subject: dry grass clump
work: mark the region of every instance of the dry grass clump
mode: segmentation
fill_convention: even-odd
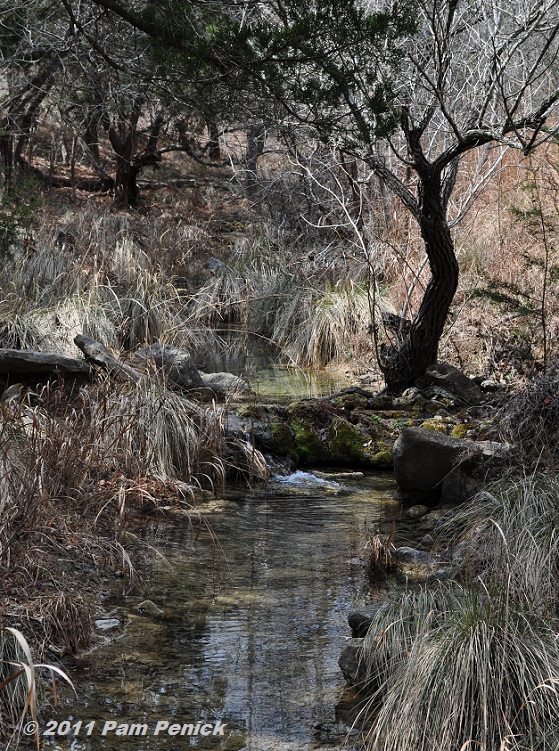
[[[516,457],[523,466],[533,467],[539,464],[555,464],[559,451],[559,363],[555,360],[549,367],[546,374],[533,379],[522,391],[511,398],[501,415],[498,424],[503,438],[511,443]]]
[[[371,319],[371,302],[367,288],[352,282],[338,282],[333,286],[327,285],[323,289],[310,287],[301,289],[284,298],[282,306],[276,311],[271,337],[280,347],[290,360],[302,366],[311,367],[322,366],[330,362],[350,359],[367,354],[372,355],[372,343],[369,331]]]
[[[556,720],[559,709],[559,646],[552,624],[534,617],[512,603],[506,589],[490,594],[480,589],[441,584],[434,589],[411,593],[384,604],[374,618],[364,642],[370,684],[378,686],[364,711],[372,712],[372,723],[367,735],[367,747],[379,751],[426,751],[475,747],[485,749],[555,749],[559,739]]]
[[[73,684],[68,675],[54,665],[35,663],[29,643],[21,631],[10,627],[5,627],[0,632],[0,737],[10,738],[17,745],[20,731],[24,721],[29,718],[36,723],[35,743],[39,749],[38,707],[41,695],[50,681],[49,692],[53,694],[55,705],[57,693],[56,686],[57,682],[65,682],[74,688]]]
[[[267,248],[260,247],[267,239],[262,237],[250,243],[240,243],[227,263],[216,267],[210,280],[192,296],[189,309],[193,319],[204,325],[218,328],[233,325],[246,333],[262,337],[278,348],[280,356],[290,363],[304,367],[322,367],[328,363],[372,354],[370,329],[372,302],[367,283],[363,260],[345,260],[346,269],[341,267],[334,248],[322,253],[313,252],[306,258],[286,247],[278,249],[269,238]]]
[[[397,564],[392,555],[394,548],[392,541],[394,527],[388,535],[373,531],[369,535],[365,548],[366,554],[366,569],[368,577],[371,583],[384,577],[397,569]]]
[[[495,483],[458,509],[451,519],[440,529],[441,535],[447,535],[452,546],[460,541],[465,551],[464,565],[467,576],[480,578],[490,586],[497,582],[506,587],[513,597],[535,613],[559,615],[559,481],[556,476],[537,474],[514,482],[504,481]]]
[[[63,231],[53,232],[52,219],[45,219],[43,225],[36,228],[27,243],[14,244],[0,271],[0,344],[6,347],[56,351],[74,354],[73,337],[82,331],[106,345],[133,349],[163,338],[179,346],[191,347],[200,339],[186,313],[187,293],[180,280],[162,262],[161,234],[143,237],[141,221],[134,223],[125,215],[105,213],[98,209],[72,214]]]
[[[462,583],[442,583],[420,592],[406,592],[385,603],[374,617],[364,644],[363,658],[368,669],[368,685],[373,688],[361,716],[368,722],[367,747],[379,751],[407,751],[411,748],[427,751],[437,748],[463,749],[471,745],[485,749],[556,750],[559,738],[556,720],[559,706],[559,481],[556,477],[537,475],[513,483],[500,481],[460,508],[439,531],[450,547],[460,546],[463,558]]]
[[[25,402],[3,405],[0,417],[0,457],[5,468],[4,489],[10,489],[17,483],[31,495],[38,491],[43,498],[74,501],[90,491],[95,480],[116,473],[135,480],[144,477],[151,477],[163,482],[176,480],[182,483],[196,482],[198,477],[221,484],[224,470],[219,458],[219,447],[224,435],[220,409],[204,409],[167,388],[163,383],[145,378],[138,383],[122,384],[116,389],[107,378],[72,390],[45,388],[31,406]]]

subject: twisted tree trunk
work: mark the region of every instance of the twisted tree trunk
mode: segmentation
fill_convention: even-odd
[[[412,385],[425,371],[427,367],[437,361],[439,343],[458,284],[459,268],[450,229],[446,217],[446,201],[439,171],[426,168],[420,171],[420,186],[418,219],[432,275],[426,289],[418,311],[409,326],[402,328],[399,338],[394,345],[383,349],[381,366],[388,391],[399,392]]]

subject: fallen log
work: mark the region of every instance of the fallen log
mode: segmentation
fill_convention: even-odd
[[[78,375],[89,376],[91,371],[90,365],[82,360],[58,353],[48,353],[31,350],[2,349],[0,351],[0,374],[47,374],[59,372],[75,376]]]
[[[83,334],[78,334],[74,339],[74,343],[81,350],[88,361],[105,369],[112,375],[124,381],[130,381],[137,382],[142,378],[142,374],[138,371],[123,363],[112,355],[104,346],[90,337]]]

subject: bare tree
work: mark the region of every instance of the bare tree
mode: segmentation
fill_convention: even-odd
[[[459,269],[451,230],[479,187],[490,178],[504,149],[517,148],[527,155],[557,132],[559,23],[559,4],[554,0],[422,0],[412,3],[369,2],[366,12],[381,20],[387,12],[416,13],[413,33],[399,35],[383,48],[382,37],[389,32],[382,29],[373,45],[370,39],[362,50],[358,45],[358,28],[345,37],[355,39],[355,46],[346,45],[339,19],[327,25],[322,5],[306,4],[303,10],[294,2],[270,0],[276,15],[265,42],[260,44],[259,54],[284,71],[283,85],[272,88],[276,98],[282,98],[293,119],[314,127],[323,138],[336,142],[341,152],[358,156],[411,213],[419,225],[431,273],[420,306],[411,320],[402,319],[395,329],[395,341],[381,351],[380,363],[388,388],[397,391],[411,385],[437,359],[439,343],[458,284]],[[450,207],[462,156],[476,149],[481,151],[477,172],[464,202]],[[324,31],[317,42],[307,40],[295,31],[314,26]],[[330,0],[328,12],[333,19],[341,6],[363,7],[349,0]],[[346,14],[346,22],[357,19],[359,15]],[[281,38],[275,28],[281,25]]]
[[[382,352],[381,365],[388,387],[397,391],[413,383],[437,357],[439,343],[457,287],[459,272],[451,229],[457,218],[448,212],[463,154],[480,148],[482,152],[476,184],[482,184],[495,166],[492,149],[517,148],[527,155],[556,131],[558,102],[557,63],[559,36],[559,3],[555,0],[371,0],[364,4],[358,0],[266,0],[260,4],[241,0],[231,3],[183,4],[184,39],[171,24],[177,17],[172,0],[143,15],[125,0],[91,0],[114,13],[188,61],[192,59],[192,50],[204,46],[211,74],[246,86],[249,78],[276,103],[280,102],[292,123],[310,125],[321,139],[335,144],[340,152],[362,159],[418,222],[432,276],[414,318],[399,325],[395,341]],[[217,22],[202,29],[195,22],[200,13],[215,13]]]
[[[15,168],[22,164],[22,156],[34,130],[40,109],[45,99],[51,91],[64,60],[71,51],[71,32],[68,19],[49,3],[27,1],[17,3],[7,0],[1,6],[0,37],[0,147],[4,180],[7,185],[11,184]],[[32,33],[32,28],[38,23],[41,29],[41,34]]]
[[[431,277],[416,315],[401,331],[397,342],[385,351],[381,363],[388,386],[397,389],[410,385],[437,357],[438,345],[458,283],[459,272],[451,229],[457,217],[449,216],[449,205],[455,185],[461,158],[465,153],[488,145],[517,148],[527,155],[557,131],[556,111],[559,100],[557,61],[559,42],[559,5],[555,2],[525,2],[430,0],[420,3],[420,24],[408,47],[406,61],[398,77],[399,126],[388,140],[391,149],[407,172],[388,167],[373,143],[364,156],[372,169],[398,197],[418,222],[429,262]],[[478,176],[481,184],[494,168],[495,162],[485,149]],[[364,129],[367,125],[363,111],[353,104],[350,111]]]

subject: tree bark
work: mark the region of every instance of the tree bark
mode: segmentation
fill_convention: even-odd
[[[209,120],[207,124],[209,137],[207,145],[208,155],[211,161],[217,162],[221,161],[222,157],[219,136],[219,129],[216,122],[213,120]]]
[[[424,241],[432,276],[426,289],[418,312],[393,346],[385,347],[382,353],[381,367],[388,391],[399,392],[412,385],[425,371],[427,367],[437,361],[439,343],[458,284],[459,268],[450,229],[446,217],[446,208],[439,171],[431,169],[422,171],[420,186],[420,212],[418,218],[422,237]]]
[[[115,122],[111,122],[108,117],[106,127],[110,142],[116,157],[116,165],[114,186],[115,192],[115,205],[125,207],[138,207],[140,200],[140,191],[137,180],[142,169],[149,165],[157,165],[161,160],[161,155],[158,151],[157,146],[159,136],[164,120],[163,112],[158,113],[151,125],[146,146],[142,152],[136,154],[136,149],[138,141],[138,123],[144,101],[140,98],[134,101],[132,110],[127,120],[122,117]]]

